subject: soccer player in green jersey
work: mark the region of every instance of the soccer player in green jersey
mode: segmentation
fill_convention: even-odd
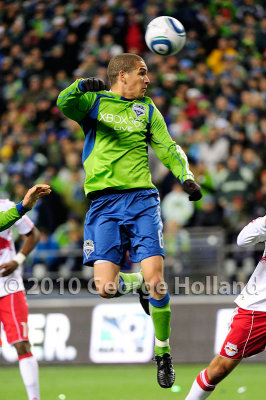
[[[163,117],[150,98],[144,96],[149,82],[146,63],[139,55],[125,53],[113,57],[109,63],[107,72],[111,87],[110,91],[104,90],[104,82],[96,78],[78,79],[59,94],[57,103],[62,112],[68,117],[78,122],[84,131],[85,140],[82,159],[86,175],[84,187],[86,195],[92,202],[86,217],[84,228],[84,264],[94,265],[94,277],[97,290],[102,297],[117,297],[135,291],[139,292],[141,303],[146,313],[151,315],[155,331],[155,357],[157,364],[157,379],[160,387],[169,388],[174,384],[175,376],[171,360],[169,342],[171,313],[168,293],[163,275],[163,261],[164,253],[163,246],[162,225],[158,192],[152,182],[148,164],[148,143],[152,147],[159,158],[181,182],[191,201],[195,201],[201,198],[200,188],[194,181],[194,177],[189,168],[187,158],[182,149],[170,138]],[[124,262],[127,249],[132,262],[141,262],[141,273],[121,274],[120,267]],[[149,292],[149,296],[144,296],[142,289],[144,281]]]
[[[11,226],[18,220],[35,205],[38,199],[44,195],[48,195],[51,191],[50,186],[45,184],[34,185],[31,189],[29,189],[25,196],[23,200],[15,206],[5,211],[0,212],[0,231],[3,231],[7,229]]]

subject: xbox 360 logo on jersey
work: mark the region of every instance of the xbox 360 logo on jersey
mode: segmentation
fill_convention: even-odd
[[[141,119],[130,116],[124,115],[124,116],[108,113],[99,112],[98,121],[103,121],[108,125],[112,127],[115,131],[129,131],[129,132],[133,131],[133,127],[138,128],[145,129],[146,127],[147,121],[146,123],[145,118]],[[141,104],[137,105],[142,107],[142,105]],[[144,115],[145,113],[145,109],[143,106],[144,110]]]
[[[137,117],[138,117],[145,114],[146,113],[146,109],[145,108],[142,104],[136,103],[133,106],[133,110]]]

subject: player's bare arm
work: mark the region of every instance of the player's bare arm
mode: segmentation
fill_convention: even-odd
[[[0,211],[0,232],[4,231],[14,224],[35,205],[38,199],[43,196],[50,194],[51,190],[49,185],[45,185],[39,184],[41,185],[36,185],[30,189],[29,189],[24,198],[21,202],[9,209],[5,211]]]
[[[24,198],[22,202],[22,205],[25,207],[30,209],[33,208],[39,198],[40,198],[51,193],[51,189],[49,185],[43,184],[38,184],[29,189]]]
[[[9,275],[13,273],[18,267],[18,266],[22,264],[27,256],[33,249],[35,247],[39,240],[40,235],[39,231],[36,227],[32,227],[34,228],[27,234],[22,236],[24,240],[23,246],[19,252],[12,261],[5,263],[0,266],[0,276],[4,277]]]

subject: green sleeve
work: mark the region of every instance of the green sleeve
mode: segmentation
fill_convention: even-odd
[[[60,93],[57,100],[57,105],[64,115],[73,120],[78,122],[82,120],[85,116],[87,112],[92,106],[97,96],[96,93],[87,92],[85,93],[79,89],[79,83],[84,79],[77,79],[77,80],[61,92]]]
[[[16,207],[13,207],[8,210],[3,212],[0,212],[0,231],[3,231],[7,229],[11,226],[18,220],[22,217],[21,216],[18,212]]]
[[[164,165],[172,172],[175,177],[179,178],[181,182],[183,182],[188,179],[194,180],[194,176],[190,170],[188,162],[187,157],[181,147],[174,142],[171,138],[168,132],[167,127],[163,118],[161,114],[158,109],[154,105],[154,110],[152,115],[150,131],[151,135],[150,143],[157,156]]]

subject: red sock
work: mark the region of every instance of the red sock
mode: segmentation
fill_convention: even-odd
[[[25,358],[32,357],[33,356],[31,352],[28,352],[28,353],[18,356],[18,359],[19,361]]]
[[[214,385],[210,384],[210,381],[207,374],[207,367],[205,370],[201,371],[199,375],[198,375],[196,379],[199,386],[205,391],[212,391],[215,389],[216,385]]]

